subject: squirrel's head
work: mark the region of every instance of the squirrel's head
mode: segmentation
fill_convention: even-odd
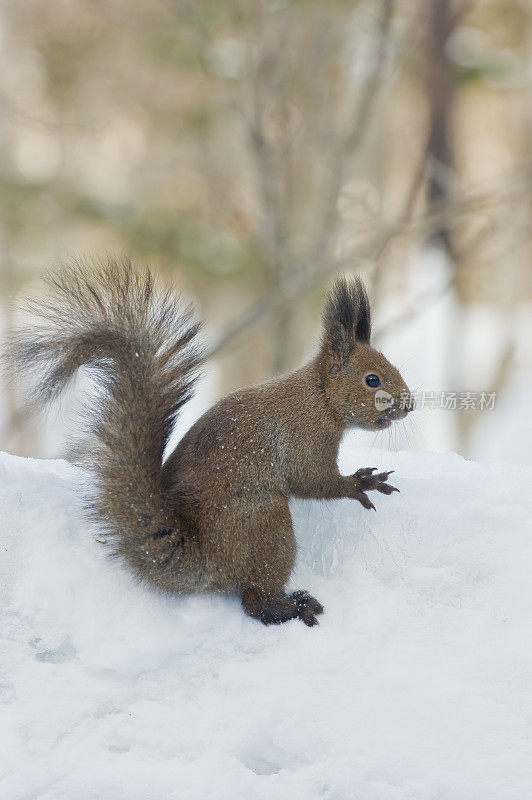
[[[336,281],[328,296],[323,313],[323,344],[320,356],[322,379],[328,402],[335,415],[345,427],[353,426],[371,430],[380,430],[386,428],[394,421],[404,418],[408,412],[409,389],[399,372],[382,354],[370,346],[371,324],[370,307],[366,291],[361,280],[342,277]]]

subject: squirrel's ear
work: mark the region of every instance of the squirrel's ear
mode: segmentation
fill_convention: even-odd
[[[336,321],[325,331],[325,346],[329,359],[329,370],[331,374],[336,375],[341,373],[347,365],[353,348],[352,343],[350,344],[347,330],[340,322]]]
[[[357,300],[356,320],[355,331],[355,340],[369,345],[371,337],[371,314],[369,300],[365,287],[360,278],[357,277],[355,284],[355,292]]]
[[[347,363],[357,341],[369,344],[371,333],[371,320],[369,303],[366,291],[362,282],[359,277],[349,280],[345,277],[341,277],[334,284],[326,300],[323,314],[325,346],[331,358],[331,373],[341,372]]]

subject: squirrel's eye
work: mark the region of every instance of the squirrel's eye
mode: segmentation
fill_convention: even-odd
[[[372,388],[376,388],[381,385],[380,384],[380,378],[375,374],[370,374],[366,376],[365,381],[368,386]]]

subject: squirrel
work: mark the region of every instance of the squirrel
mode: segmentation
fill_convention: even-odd
[[[381,430],[408,413],[400,398],[409,391],[398,370],[370,344],[371,320],[367,293],[360,278],[337,278],[325,301],[321,344],[316,355],[302,368],[234,392],[215,404],[196,421],[165,460],[163,456],[179,411],[191,397],[203,358],[193,311],[173,289],[158,287],[149,269],[137,270],[130,263],[108,260],[91,267],[85,263],[68,265],[47,278],[53,292],[49,299],[30,301],[29,308],[40,317],[40,324],[26,327],[15,334],[9,350],[15,368],[31,377],[39,406],[57,397],[82,364],[88,367],[100,391],[89,416],[92,435],[80,461],[95,478],[87,503],[90,516],[102,526],[114,550],[143,581],[167,593],[219,591],[239,594],[244,612],[269,626],[297,618],[308,626],[316,625],[324,607],[306,591],[285,591],[294,566],[296,546],[288,498],[352,498],[368,509],[375,509],[366,492],[374,490],[387,495],[398,490],[387,481],[391,472],[376,473],[376,468],[362,468],[350,476],[341,475],[336,464],[340,440],[349,427]],[[374,396],[380,387],[391,402],[383,412]]]

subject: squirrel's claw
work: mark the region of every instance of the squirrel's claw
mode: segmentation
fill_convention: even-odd
[[[365,509],[372,510],[370,509],[376,510],[375,506],[365,493],[365,491],[357,492],[354,499],[358,500],[362,504]]]
[[[375,472],[377,468],[375,467],[368,467],[364,468],[360,468],[354,475],[355,477],[360,478],[366,478],[371,476],[373,472]]]
[[[376,490],[387,495],[389,495],[394,492],[398,492],[401,491],[397,488],[389,484],[383,483],[380,485],[375,487]]]
[[[393,474],[394,470],[389,470],[391,471],[381,472],[374,476],[377,479],[381,481],[387,481],[390,474]]]
[[[353,476],[358,482],[360,488],[354,497],[367,509],[375,508],[373,504],[367,497],[366,492],[372,490],[388,495],[399,491],[397,488],[387,483],[389,477],[394,471],[392,470],[374,474],[377,471],[375,467],[360,468]]]

